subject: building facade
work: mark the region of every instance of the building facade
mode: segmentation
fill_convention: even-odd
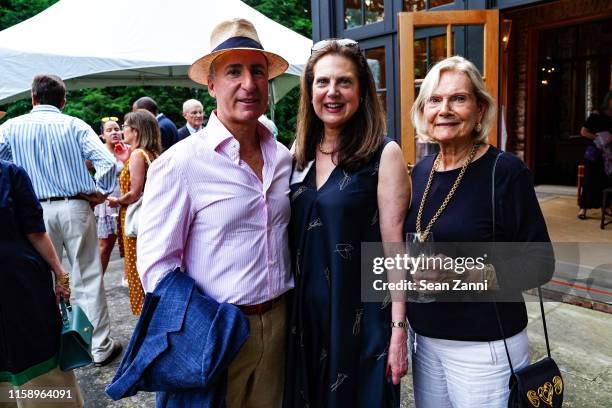
[[[388,116],[388,135],[401,142],[407,162],[413,163],[435,147],[416,142],[406,112],[406,105],[411,103],[410,88],[417,94],[420,81],[430,66],[449,55],[461,55],[471,60],[485,75],[487,86],[497,98],[499,111],[497,131],[490,138],[491,142],[521,157],[533,171],[537,184],[575,184],[576,168],[582,157],[587,141],[579,135],[581,127],[589,113],[598,106],[605,93],[612,88],[612,0],[312,0],[313,41],[328,38],[352,38],[360,42],[376,78],[377,89]],[[417,26],[413,19],[398,17],[401,12],[432,13],[424,23]],[[407,61],[408,42],[412,42],[411,61]]]

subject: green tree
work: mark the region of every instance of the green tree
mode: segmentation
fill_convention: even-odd
[[[111,87],[99,89],[83,89],[68,92],[65,113],[81,118],[97,130],[100,125],[100,118],[107,116],[116,116],[120,118],[129,111],[134,100],[145,95],[152,97],[164,113],[180,126],[185,122],[182,116],[182,104],[186,99],[195,98],[202,102],[207,115],[216,107],[215,102],[204,89],[177,87],[139,87]],[[310,0],[247,0],[244,2],[277,22],[307,37],[311,37]],[[0,31],[36,15],[59,0],[0,0]],[[299,89],[296,87],[283,98],[275,108],[275,121],[279,130],[279,140],[287,145],[293,141],[299,100]],[[0,106],[0,110],[7,110],[7,118],[18,116],[28,112],[31,108],[30,99],[24,99],[7,105]]]
[[[278,23],[311,39],[312,32],[311,15],[311,5],[310,0],[244,0],[244,2]],[[296,87],[287,94],[275,107],[275,122],[279,130],[278,140],[289,146],[293,140],[296,128],[296,121],[299,103],[299,87]]]
[[[0,31],[19,23],[39,13],[57,2],[59,0],[0,0]]]
[[[311,19],[311,4],[310,0],[244,0],[244,2],[269,18],[309,38],[311,37],[312,30]]]

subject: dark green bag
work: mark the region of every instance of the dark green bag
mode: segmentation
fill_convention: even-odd
[[[62,298],[60,302],[62,313],[62,326],[61,341],[59,357],[59,365],[61,370],[68,371],[91,364],[93,359],[91,352],[91,347],[93,327],[85,313],[78,305],[71,306],[66,304]]]

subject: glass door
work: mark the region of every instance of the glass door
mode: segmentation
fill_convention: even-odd
[[[413,165],[420,158],[431,151],[432,146],[417,142],[411,120],[410,111],[428,68],[440,60],[460,53],[475,63],[483,75],[486,88],[496,101],[498,96],[499,26],[499,10],[470,10],[468,11],[451,11],[403,12],[398,14],[398,37],[400,54],[400,80],[401,144],[406,162]],[[461,40],[466,32],[483,40],[477,42],[482,48],[481,59]],[[489,144],[498,145],[497,120],[489,136]],[[415,38],[415,30],[425,28],[431,33],[424,38]]]

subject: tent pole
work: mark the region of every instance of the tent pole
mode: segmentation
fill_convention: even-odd
[[[275,121],[275,107],[274,92],[274,88],[271,84],[270,86],[269,105],[270,114],[270,118],[274,123]]]

